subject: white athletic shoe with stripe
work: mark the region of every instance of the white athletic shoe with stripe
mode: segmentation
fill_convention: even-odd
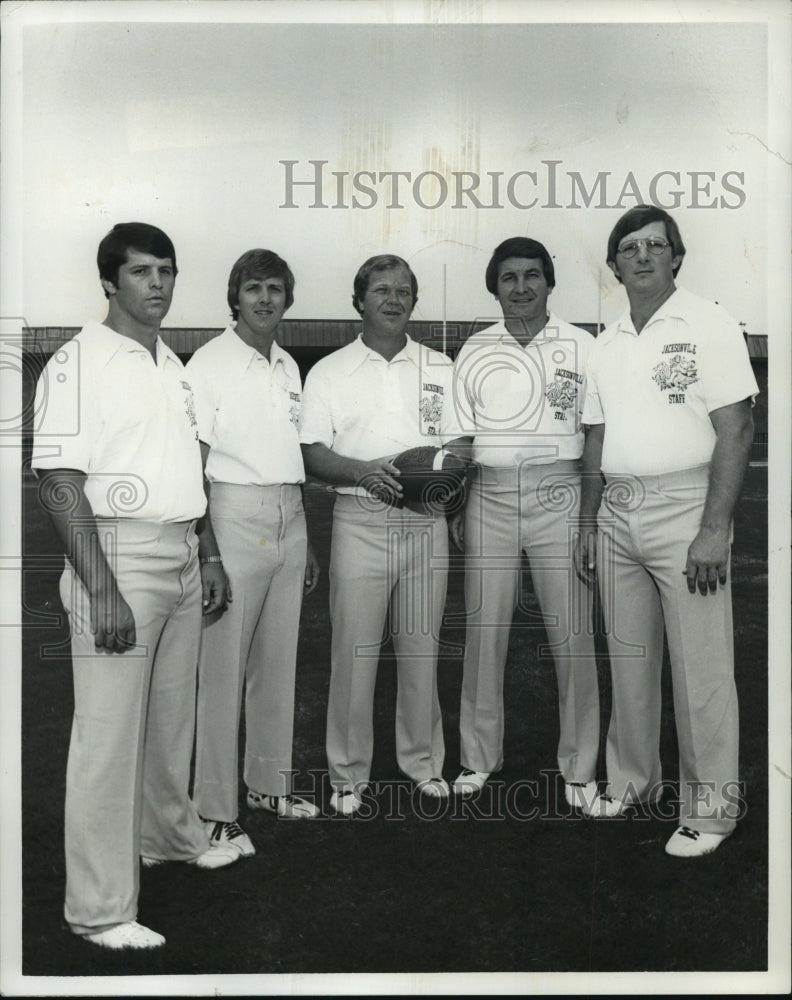
[[[197,857],[185,862],[205,870],[210,870],[225,867],[239,860],[241,853],[240,848],[229,843],[210,843],[209,849]],[[177,860],[175,859],[163,859],[141,856],[141,863],[144,868],[152,868],[166,863],[167,860]]]
[[[226,822],[222,821],[204,820],[205,829],[210,840],[211,845],[224,848],[236,849],[241,857],[253,857],[256,852],[254,845],[237,821]]]
[[[320,810],[312,803],[293,794],[282,796],[267,796],[248,789],[247,796],[247,804],[250,809],[267,811],[276,815],[280,818],[292,819],[307,818],[315,818],[320,815]]]

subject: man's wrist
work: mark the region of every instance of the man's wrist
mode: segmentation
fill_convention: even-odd
[[[200,555],[199,560],[201,565],[208,564],[221,564],[223,560],[221,555],[217,554],[201,556]]]
[[[712,521],[702,522],[700,526],[700,532],[708,532],[714,534],[729,534],[731,525],[731,521],[725,521],[719,520],[717,521]]]

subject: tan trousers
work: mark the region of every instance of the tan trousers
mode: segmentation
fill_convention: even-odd
[[[304,588],[307,536],[300,486],[293,484],[261,487],[213,483],[210,494],[210,509],[215,535],[231,585],[233,599],[223,614],[205,625],[200,655],[194,800],[201,815],[207,819],[231,821],[238,817],[238,738],[242,695],[245,688],[245,734],[244,781],[248,788],[265,795],[282,796],[291,792],[291,778],[295,677],[300,614]]]
[[[613,690],[613,704],[606,751],[609,793],[625,801],[650,801],[659,794],[662,775],[659,753],[661,710],[661,677],[664,629],[667,636],[671,664],[675,718],[679,750],[680,823],[704,832],[729,833],[734,827],[738,809],[738,704],[734,680],[731,596],[730,582],[714,594],[689,594],[684,572],[688,547],[698,532],[708,486],[707,466],[652,477],[609,476],[599,516],[598,574],[607,627]]]
[[[466,510],[465,533],[466,564],[465,591],[467,628],[460,715],[461,761],[464,767],[487,773],[499,770],[503,761],[504,711],[503,688],[510,630],[518,598],[522,551],[529,557],[534,589],[543,618],[537,627],[546,631],[557,677],[560,729],[556,760],[565,781],[585,782],[595,778],[599,741],[599,697],[592,628],[591,595],[577,578],[572,563],[572,537],[579,505],[580,475],[578,462],[561,461],[544,465],[524,465],[518,468],[481,468],[472,484]]]
[[[396,751],[399,768],[416,782],[441,776],[444,754],[442,723],[436,680],[439,635],[446,595],[448,560],[448,536],[445,518],[393,508],[366,498],[338,495],[334,508],[330,578],[330,608],[332,624],[331,671],[327,726],[327,750],[330,780],[335,789],[351,789],[369,781],[373,747],[373,700],[383,629],[388,618],[397,661]]]
[[[61,597],[70,618],[75,707],[67,769],[65,823],[66,881],[65,917],[74,933],[91,933],[136,918],[140,854],[161,859],[190,860],[208,849],[207,836],[187,793],[194,728],[195,690],[201,616],[201,591],[194,525],[99,519],[100,540],[122,594],[132,610],[136,625],[136,648],[120,655],[96,651],[91,633],[87,592],[69,564],[61,579]]]

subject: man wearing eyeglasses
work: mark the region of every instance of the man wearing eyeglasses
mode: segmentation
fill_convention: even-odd
[[[738,786],[738,706],[733,674],[733,643],[729,565],[732,515],[744,475],[753,436],[751,402],[758,391],[739,326],[721,307],[674,285],[686,251],[676,223],[663,209],[638,205],[619,219],[608,241],[607,263],[628,295],[629,310],[598,337],[590,353],[583,421],[587,427],[581,519],[575,554],[578,573],[591,587],[597,574],[608,634],[613,694],[606,753],[608,787],[588,812],[599,819],[619,816],[630,805],[655,801],[661,790],[662,774],[659,753],[661,708],[660,683],[665,629],[670,653],[679,754],[679,826],[664,849],[675,857],[694,857],[713,852],[734,829],[740,808]]]

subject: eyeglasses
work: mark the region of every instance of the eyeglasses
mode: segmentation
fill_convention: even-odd
[[[616,251],[626,258],[632,258],[637,253],[640,246],[643,245],[651,254],[660,256],[670,244],[664,239],[656,237],[651,237],[626,241]]]

